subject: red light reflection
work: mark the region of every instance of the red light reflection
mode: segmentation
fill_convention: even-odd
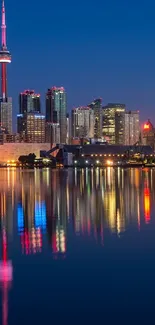
[[[145,187],[144,190],[144,207],[145,219],[145,223],[148,224],[150,223],[150,189],[147,187]]]
[[[8,291],[12,281],[13,275],[13,271],[12,262],[7,259],[7,237],[5,229],[3,229],[2,232],[2,261],[0,261],[0,284],[2,291],[2,325],[7,325],[8,323]]]

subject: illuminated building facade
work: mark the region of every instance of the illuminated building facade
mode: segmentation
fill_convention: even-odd
[[[24,92],[20,93],[19,98],[19,113],[22,114],[35,112],[39,113],[41,112],[40,95],[35,93],[34,90],[25,90]]]
[[[130,112],[125,112],[125,145],[133,145],[137,142],[139,141],[140,133],[140,129],[139,112],[137,111],[128,111]]]
[[[45,143],[45,116],[39,113],[28,113],[26,114],[18,114],[17,117],[17,122],[18,132],[20,136],[21,141],[36,143]]]
[[[8,133],[12,134],[12,98],[7,98],[7,101],[2,101],[0,104],[0,115],[1,125],[6,128]]]
[[[19,98],[19,113],[21,113],[17,115],[17,131],[19,135],[20,139],[20,141],[33,142],[45,142],[45,118],[41,113],[40,94],[36,94],[33,90],[25,90],[24,92],[20,93]]]
[[[94,111],[94,138],[98,139],[102,137],[102,99],[100,98],[98,99],[96,99],[90,104],[87,106],[90,108]]]
[[[11,61],[11,55],[7,48],[6,41],[6,30],[5,15],[5,11],[4,0],[2,2],[2,14],[1,33],[1,47],[0,54],[1,74],[1,89],[0,108],[0,120],[1,126],[5,127],[9,133],[12,133],[12,98],[8,97],[7,90],[7,64],[12,62]]]
[[[59,123],[48,123],[50,122],[46,123],[46,132],[45,130],[46,136],[46,141],[47,143],[51,143],[51,145],[56,144],[60,144],[60,127]]]
[[[70,134],[71,136],[70,132],[71,134],[70,129],[70,120],[71,122],[69,114],[67,112],[66,119],[67,130],[66,137],[66,144],[70,144]]]
[[[93,138],[94,136],[94,110],[88,107],[80,107],[72,109],[72,137],[75,138]]]
[[[66,119],[67,108],[66,97],[66,93],[64,88],[62,87],[52,87],[50,90],[49,88],[46,94],[46,123],[48,123],[59,124],[60,130],[60,143],[66,143],[67,126]]]
[[[0,142],[1,144],[8,143],[14,143],[19,141],[19,138],[17,134],[11,134],[7,133],[9,134],[1,133],[0,134]]]
[[[108,105],[103,107],[103,122],[102,133],[104,137],[105,137],[109,144],[120,144],[120,145],[124,144],[124,137],[125,129],[124,131],[125,125],[124,127],[125,109],[125,105],[123,104],[115,104],[109,103]]]
[[[144,145],[150,145],[153,149],[154,151],[155,149],[155,129],[153,125],[149,119],[143,126],[142,131],[142,141]]]

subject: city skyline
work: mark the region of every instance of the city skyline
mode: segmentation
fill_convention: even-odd
[[[48,0],[44,3],[33,0],[22,1],[0,0],[1,32],[0,66],[1,70],[0,113],[0,292],[0,325],[30,325],[84,323],[112,324],[118,322],[123,325],[126,319],[130,322],[150,324],[154,316],[155,214],[155,118],[154,114],[155,96],[155,21],[154,17],[155,5],[152,0],[144,1],[104,0],[74,2],[70,0],[55,2]]]
[[[125,7],[120,8],[122,1],[116,5],[113,1],[113,6],[109,6],[107,3],[99,4],[100,11],[94,15],[93,7],[93,3],[89,3],[86,9],[86,3],[81,9],[81,1],[75,13],[68,0],[64,7],[63,3],[59,3],[60,8],[59,13],[61,19],[60,25],[56,26],[56,21],[58,17],[56,11],[58,5],[54,3],[55,9],[55,15],[51,22],[49,14],[53,9],[52,3],[47,1],[47,11],[45,6],[42,15],[42,8],[35,0],[31,6],[31,10],[25,13],[24,4],[16,2],[16,7],[12,8],[11,1],[7,0],[6,3],[9,46],[13,55],[13,62],[9,69],[9,84],[10,93],[13,98],[13,103],[14,117],[17,112],[18,93],[23,89],[32,88],[41,93],[42,109],[44,113],[45,105],[45,94],[47,87],[52,87],[53,85],[64,86],[68,94],[68,110],[70,111],[73,106],[77,107],[86,104],[95,98],[102,96],[104,105],[108,102],[118,102],[125,103],[129,110],[140,110],[141,117],[142,121],[148,118],[154,119],[153,115],[154,103],[154,49],[152,41],[155,26],[152,20],[152,10],[148,7],[147,12],[144,5],[141,5],[141,14],[137,18],[138,12],[138,5],[134,5],[134,14],[130,3],[127,19],[125,14],[126,12]],[[88,16],[93,18],[99,23],[90,25],[88,31],[87,22]],[[80,27],[72,17],[77,18],[80,13],[83,22]],[[42,61],[43,51],[39,49],[46,47],[46,60]],[[146,22],[149,22],[146,27],[142,18],[145,12],[147,16]],[[111,16],[113,21],[109,28],[106,24]],[[37,16],[32,15],[37,4]],[[43,24],[39,24],[39,19],[43,19]],[[20,31],[18,27],[19,24],[16,22],[20,22]],[[137,37],[140,43],[138,48]],[[124,28],[120,30],[122,23]],[[19,38],[20,42],[14,41]],[[81,79],[81,70],[83,77]]]

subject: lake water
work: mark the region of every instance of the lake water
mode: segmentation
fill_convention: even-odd
[[[15,325],[74,324],[144,324],[154,324],[155,286],[155,169],[117,169],[110,168],[100,169],[32,170],[0,169],[0,307],[0,325]]]

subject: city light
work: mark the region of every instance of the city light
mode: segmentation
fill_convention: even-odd
[[[11,63],[11,59],[10,58],[6,58],[2,57],[1,59],[0,57],[0,63]]]
[[[151,211],[150,204],[151,206],[150,202],[151,204],[150,199],[150,191],[149,186],[148,188],[146,184],[145,186],[144,191],[144,207],[145,219],[145,223],[148,224],[150,223],[150,216],[151,212],[150,209]]]
[[[108,166],[112,166],[113,165],[113,161],[109,160],[106,161],[108,162],[106,162]]]
[[[13,271],[12,262],[10,261],[0,261],[0,282],[11,282],[12,280],[13,275]]]
[[[52,324],[65,322],[65,318],[74,322],[75,318],[89,324],[93,318],[100,323],[116,322],[117,318],[129,319],[146,318],[144,323],[148,324],[153,312],[155,237],[155,128],[148,118],[140,125],[139,112],[129,110],[142,103],[145,116],[154,112],[150,105],[152,98],[149,89],[153,88],[153,79],[146,83],[147,68],[153,67],[152,40],[149,33],[151,29],[146,9],[153,13],[148,2],[145,9],[137,5],[127,7],[112,3],[106,9],[104,4],[95,4],[90,13],[91,3],[83,4],[78,22],[74,23],[76,17],[69,3],[62,4],[54,2],[33,7],[31,3],[19,8],[18,3],[12,3],[10,10],[10,18],[16,20],[12,29],[12,44],[16,52],[15,67],[12,72],[12,90],[13,95],[19,85],[35,82],[43,88],[48,86],[49,79],[64,82],[72,88],[66,91],[63,87],[52,87],[43,95],[44,89],[40,89],[42,95],[31,90],[16,94],[19,98],[19,103],[12,106],[7,83],[7,69],[12,60],[11,53],[7,50],[4,0],[2,0],[1,46],[0,53],[1,80],[0,109],[0,255],[0,315],[0,325],[16,324],[43,324],[49,320]],[[113,103],[105,104],[100,97],[89,104],[88,97],[105,91],[105,99],[128,100],[129,108],[125,104]],[[137,31],[124,32],[124,20],[126,30],[136,21],[137,26],[142,27],[134,54],[134,48]],[[146,86],[144,87],[136,69],[139,58],[142,58],[141,67]],[[87,106],[72,109],[71,105],[83,100]],[[143,54],[141,48],[143,42],[144,52],[148,52],[143,69]],[[67,13],[73,16],[68,28],[68,17],[61,16]],[[34,40],[36,32],[43,42]],[[76,40],[77,26],[80,37]],[[139,9],[140,22],[136,14]],[[76,43],[76,50],[70,45]],[[144,88],[147,96],[141,94]],[[19,114],[15,116],[19,104]],[[13,293],[8,294],[13,285]],[[135,64],[130,72],[133,60]],[[54,19],[53,26],[49,23]],[[67,98],[67,92],[72,98]],[[145,37],[147,32],[149,40]]]
[[[149,130],[150,129],[150,125],[145,123],[144,126],[144,130]]]

